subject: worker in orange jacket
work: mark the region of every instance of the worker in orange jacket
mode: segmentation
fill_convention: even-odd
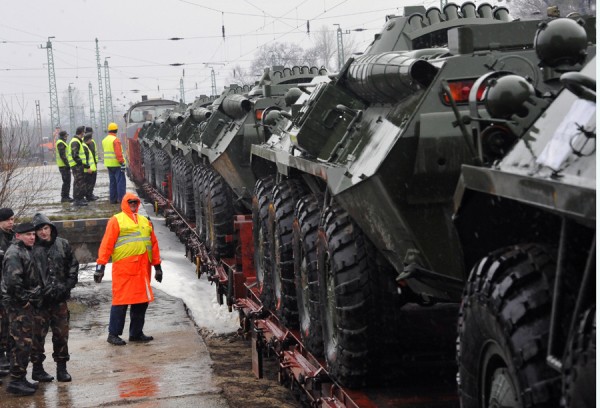
[[[129,341],[146,342],[153,340],[153,336],[146,336],[143,332],[146,311],[148,306],[155,298],[150,284],[151,278],[151,266],[155,267],[155,278],[158,282],[162,282],[162,274],[160,254],[157,240],[154,232],[152,223],[144,216],[138,214],[140,200],[134,193],[126,193],[121,202],[121,212],[111,217],[108,223],[99,249],[96,270],[94,277],[95,282],[100,283],[104,275],[105,267],[112,255],[112,304],[109,321],[109,333],[107,341],[114,345],[123,345],[127,344],[120,336],[123,332],[128,305],[131,305],[129,333]]]

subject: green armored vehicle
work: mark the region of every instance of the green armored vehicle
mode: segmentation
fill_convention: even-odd
[[[266,144],[252,146],[252,169],[257,180],[253,201],[257,279],[263,301],[288,325],[298,325],[304,344],[315,354],[323,353],[329,372],[344,386],[359,387],[369,382],[370,374],[391,363],[408,369],[422,357],[442,359],[454,353],[456,314],[471,267],[491,248],[479,248],[477,234],[470,235],[454,223],[455,198],[464,165],[489,167],[511,150],[562,88],[557,68],[539,69],[540,58],[533,45],[540,21],[512,21],[506,8],[468,2],[459,7],[453,4],[403,16],[389,16],[384,27],[363,55],[348,60],[333,81],[305,90],[309,94],[302,105],[271,117],[272,137]],[[508,72],[528,79],[509,99],[509,105],[519,103],[534,90],[535,102],[515,113],[523,117],[518,131],[508,118],[514,112],[498,103],[492,104],[508,132],[475,132],[471,125],[482,123],[476,113],[484,110],[486,87],[476,82],[483,76]],[[586,20],[587,40],[577,51],[584,59],[595,55],[594,21]],[[416,304],[439,310],[435,320],[413,311]],[[439,331],[435,338],[422,336],[423,327]]]
[[[465,288],[461,305],[458,330],[459,391],[463,407],[499,406],[508,407],[541,406],[586,407],[595,407],[596,359],[595,337],[596,215],[596,51],[588,48],[586,32],[575,19],[558,19],[541,24],[535,40],[535,47],[548,80],[559,80],[566,87],[558,93],[542,94],[526,78],[507,72],[493,72],[479,79],[470,94],[470,125],[464,128],[483,144],[478,150],[480,161],[489,162],[488,166],[463,165],[455,197],[456,211],[454,221],[468,266],[473,266]],[[476,110],[475,93],[479,86],[487,88],[483,99],[485,111]]]
[[[186,191],[193,191],[194,210],[197,234],[206,241],[208,247],[216,258],[233,256],[234,245],[231,239],[234,215],[248,213],[251,207],[251,198],[255,180],[250,168],[250,149],[253,144],[259,144],[267,140],[262,124],[262,115],[266,108],[285,107],[285,94],[291,88],[311,81],[315,76],[325,74],[324,70],[306,67],[274,67],[266,71],[254,87],[232,87],[227,90],[212,104],[209,117],[200,124],[200,131],[188,140],[180,142],[178,146],[186,143],[191,151],[188,158],[181,162],[186,170],[174,172],[174,176],[180,173],[185,174]],[[187,203],[191,202],[192,197],[188,195]]]

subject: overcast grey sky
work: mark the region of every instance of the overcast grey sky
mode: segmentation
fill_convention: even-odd
[[[123,110],[123,105],[140,100],[142,93],[151,97],[179,98],[179,83],[185,68],[186,102],[192,102],[195,96],[211,93],[210,66],[215,68],[218,91],[225,86],[233,65],[248,65],[257,49],[272,41],[295,42],[306,48],[311,46],[311,36],[306,33],[306,21],[310,20],[310,27],[313,32],[323,26],[335,31],[335,22],[345,30],[364,28],[364,32],[352,33],[364,49],[384,24],[386,14],[401,14],[404,6],[422,4],[427,7],[438,5],[439,1],[399,0],[231,0],[224,1],[188,0],[0,0],[0,95],[10,106],[25,105],[25,116],[34,113],[35,101],[39,99],[43,121],[50,117],[49,86],[45,45],[50,35],[55,37],[52,41],[59,103],[70,85],[77,91],[89,112],[88,84],[92,82],[96,113],[98,117],[98,77],[95,46],[95,37],[99,40],[101,64],[108,58],[114,110]],[[178,41],[168,40],[174,37],[184,38]],[[61,118],[69,114],[61,110]],[[222,38],[222,25],[226,31]],[[185,64],[176,67],[169,64]]]

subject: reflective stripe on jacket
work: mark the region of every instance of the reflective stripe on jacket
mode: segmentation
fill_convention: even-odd
[[[74,160],[72,152],[76,149],[72,148],[73,143],[77,143],[79,144],[78,153],[78,157],[79,157],[82,164],[86,164],[86,158],[84,150],[82,147],[83,143],[82,142],[79,138],[75,137],[73,137],[69,144],[69,156],[68,154],[69,162],[69,167],[73,167],[79,164]]]
[[[127,214],[122,212],[115,215],[119,225],[120,233],[115,245],[112,257],[114,263],[122,259],[130,256],[143,254],[147,252],[149,261],[152,262],[152,245],[150,239],[152,228],[147,218],[137,214],[138,221],[137,225]]]
[[[151,265],[161,264],[160,253],[157,240],[152,227],[152,223],[145,217],[133,214],[127,201],[133,199],[140,200],[135,194],[127,192],[121,202],[121,208],[122,212],[110,218],[98,252],[97,264],[106,265],[112,256],[112,305],[128,305],[153,301],[154,297],[151,286]],[[148,234],[151,250],[146,246]],[[125,239],[120,241],[121,235]],[[133,220],[137,217],[137,223]]]
[[[117,159],[116,154],[114,148],[114,142],[117,137],[113,134],[108,134],[102,141],[102,146],[104,154],[104,163],[106,167],[120,167],[121,165]]]
[[[56,160],[58,167],[66,167],[67,165],[60,156],[59,149],[58,147],[60,143],[65,145],[65,150],[67,159],[68,161],[71,155],[70,147],[64,140],[60,139],[58,139],[55,146],[55,150]]]
[[[82,143],[81,145],[83,149],[84,153],[84,157],[83,161],[84,167],[87,166],[94,172],[97,170],[96,164],[93,158],[93,155],[86,143]]]

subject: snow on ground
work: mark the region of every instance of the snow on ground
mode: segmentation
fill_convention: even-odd
[[[195,265],[185,258],[185,248],[173,232],[166,227],[164,217],[155,216],[152,205],[144,204],[139,213],[149,216],[153,222],[161,253],[163,274],[163,282],[159,283],[152,279],[152,287],[163,291],[170,295],[181,299],[187,306],[193,319],[198,326],[218,334],[235,332],[239,326],[238,314],[229,312],[226,306],[218,306],[215,287],[203,275],[199,280],[195,273]],[[106,212],[97,210],[98,204],[108,202],[108,193],[109,183],[107,169],[100,162],[95,192],[101,198],[98,202],[80,210],[73,210],[70,205],[63,205],[59,203],[62,180],[55,163],[51,163],[46,166],[23,167],[19,169],[18,178],[14,183],[14,202],[6,203],[19,208],[26,207],[24,217],[16,222],[25,220],[36,212],[42,212],[48,215],[57,215],[66,214],[76,216],[75,212],[79,211],[93,214],[96,210],[101,217]],[[92,281],[95,264],[89,264],[80,266],[79,281]],[[107,264],[104,281],[112,280],[111,264]],[[127,178],[127,192],[136,193],[134,184]],[[27,183],[26,180],[37,180],[37,184]],[[114,206],[114,213],[120,211],[120,206]]]
[[[221,306],[217,303],[215,286],[210,283],[204,275],[198,280],[195,273],[195,266],[185,256],[185,248],[173,232],[166,227],[164,217],[154,216],[152,205],[146,203],[140,213],[148,216],[152,220],[159,245],[162,260],[163,278],[161,283],[154,280],[154,269],[152,273],[152,287],[163,291],[170,295],[181,299],[186,305],[192,318],[198,327],[204,328],[216,334],[222,334],[235,332],[239,326],[238,314],[236,312],[230,313],[225,305]],[[79,277],[80,281],[92,281],[95,264],[82,265]],[[103,281],[112,281],[112,264],[108,263]],[[128,190],[132,191],[128,182]]]

